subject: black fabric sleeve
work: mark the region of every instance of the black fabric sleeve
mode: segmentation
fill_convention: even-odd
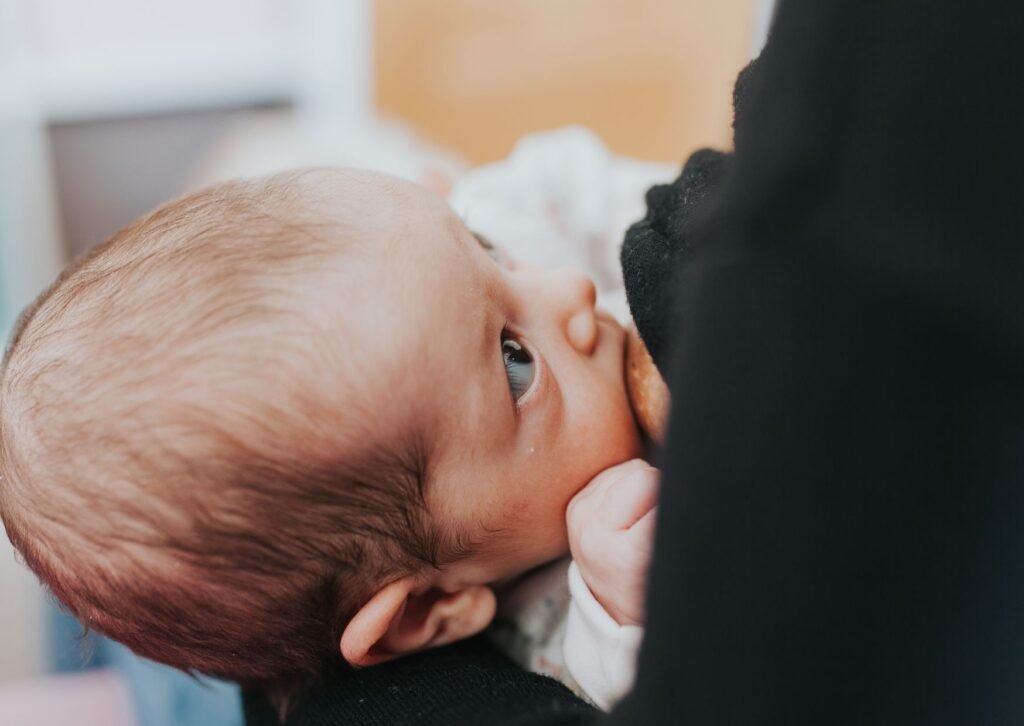
[[[615,724],[1024,724],[1024,233],[1022,119],[1024,88],[1020,50],[1024,11],[1019,3],[784,1],[752,95],[746,101],[735,157],[715,207],[692,237],[695,251],[677,291],[684,299],[673,335],[678,356],[671,382],[673,401],[645,639],[636,689],[609,720]]]

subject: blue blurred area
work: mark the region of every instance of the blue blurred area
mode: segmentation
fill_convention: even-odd
[[[49,665],[55,672],[69,672],[91,668],[107,667],[116,669],[124,676],[134,700],[139,726],[241,726],[243,722],[238,686],[210,679],[196,680],[178,671],[135,656],[126,648],[93,633],[83,635],[83,628],[76,620],[52,605],[50,614]]]

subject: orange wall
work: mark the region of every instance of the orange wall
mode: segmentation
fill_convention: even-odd
[[[523,132],[583,122],[600,133],[615,151],[645,158],[679,160],[701,145],[726,146],[731,138],[731,82],[750,55],[754,0],[376,0],[375,31],[378,109],[411,122],[429,138],[464,154],[470,161],[481,162],[503,157]]]

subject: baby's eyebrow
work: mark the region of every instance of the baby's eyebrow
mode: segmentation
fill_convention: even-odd
[[[482,234],[471,229],[470,232],[476,239],[481,246],[482,247],[489,252],[495,250],[496,246],[486,237]]]
[[[512,257],[508,254],[506,249],[490,241],[487,237],[480,233],[470,230],[470,232],[477,241],[482,249],[496,262],[503,267],[512,268]]]

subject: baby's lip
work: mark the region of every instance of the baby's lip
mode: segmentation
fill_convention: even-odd
[[[619,377],[624,388],[625,386],[625,359],[627,347],[626,342],[627,338],[625,329],[617,318],[603,310],[595,309],[595,317],[600,329],[602,322],[606,328],[606,332],[613,332],[613,337],[604,345],[613,345],[618,347],[617,365],[617,377]],[[602,337],[607,339],[607,335]]]
[[[599,331],[602,323],[614,331],[615,340],[615,344],[621,347],[624,356],[626,345],[625,329],[615,317],[605,311],[599,309],[595,309],[595,319],[599,327]]]
[[[623,330],[622,326],[614,316],[603,310],[599,309],[595,309],[595,318],[605,322],[620,330]]]

